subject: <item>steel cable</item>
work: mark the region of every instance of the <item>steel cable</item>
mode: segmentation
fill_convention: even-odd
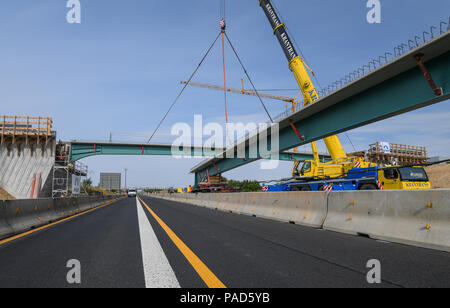
[[[217,41],[221,34],[221,32],[219,32],[219,33],[212,44],[209,48],[206,53],[203,57],[201,61],[198,65],[197,67],[191,75],[187,82],[176,98],[173,102],[168,110],[160,122],[151,136],[147,142],[147,143],[151,143],[150,142],[160,127],[167,117],[170,112],[189,84],[207,57]]]

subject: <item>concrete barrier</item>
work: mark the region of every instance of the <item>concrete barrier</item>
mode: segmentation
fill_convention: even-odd
[[[445,251],[450,251],[450,190],[405,191],[399,190],[397,191],[377,191],[335,192],[330,194],[328,205],[328,214],[323,229],[352,234],[366,235],[372,238]]]
[[[65,203],[63,198],[56,198],[58,199],[54,199],[54,208],[56,213],[56,217],[57,219],[61,219],[66,217],[70,215],[70,208],[67,203],[66,201]]]
[[[55,213],[52,207],[48,208],[48,204],[52,203],[52,199],[44,199],[36,200],[38,199],[30,200],[23,200],[5,201],[6,209],[6,220],[13,230],[15,234],[32,228],[36,228],[49,223],[52,219],[55,220]]]
[[[111,197],[92,197],[72,198],[54,199],[14,200],[0,201],[0,239],[8,237],[12,235],[24,232],[79,213],[93,208],[119,198],[116,196]]]
[[[12,228],[7,221],[7,219],[6,206],[5,201],[0,201],[0,235],[8,236],[9,236],[15,233],[14,232]]]
[[[155,195],[155,197],[216,209],[223,211],[294,223],[302,225],[350,234],[367,236],[372,238],[439,250],[450,251],[450,189],[440,190],[418,190],[331,192],[290,192],[256,193],[204,194],[177,194]]]
[[[272,193],[237,193],[215,194],[169,194],[155,195],[159,198],[215,209],[222,211],[259,217],[294,223],[318,228],[322,227],[327,211],[327,194],[323,192],[274,192]]]

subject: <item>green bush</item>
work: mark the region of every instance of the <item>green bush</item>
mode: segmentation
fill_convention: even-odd
[[[262,188],[258,181],[252,181],[246,180],[242,181],[228,180],[228,185],[232,187],[240,187],[242,190],[242,192],[256,192],[261,191]]]

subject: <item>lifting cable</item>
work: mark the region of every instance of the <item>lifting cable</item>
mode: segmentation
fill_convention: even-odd
[[[220,35],[220,33],[219,33],[212,44],[209,48],[197,67],[191,75],[187,82],[182,89],[176,98],[173,102],[168,110],[160,122],[147,142],[147,143],[151,143],[150,142],[162,124],[165,120],[172,109],[186,88],[197,72],[204,61],[207,57],[217,41]]]
[[[228,117],[227,98],[227,94],[226,75],[226,70],[225,51],[225,37],[226,23],[224,19],[221,19],[220,23],[222,40],[222,49],[223,67],[224,87],[225,110],[225,114],[226,124],[228,123]]]
[[[262,99],[260,95],[248,73],[236,50],[235,49],[227,33],[225,33],[225,36],[241,66],[244,72],[252,86],[253,90],[256,94],[260,101],[263,107],[271,122],[272,123],[274,122],[271,116]]]
[[[265,111],[269,118],[271,123],[273,123],[273,120],[264,103],[258,91],[254,85],[247,71],[236,50],[230,40],[226,31],[226,0],[220,0],[220,15],[221,20],[220,23],[222,38],[222,47],[223,65],[224,85],[225,107],[225,111],[226,123],[228,123],[228,116],[227,97],[226,76],[225,53],[225,38],[226,38],[232,49],[242,68],[244,72],[251,84]]]
[[[221,32],[217,36],[196,68],[178,95],[175,99],[162,119],[159,123],[149,139],[148,138],[147,144],[151,141],[171,111],[187,87],[190,83],[197,72],[207,57],[221,35],[222,35],[222,46],[223,66],[224,84],[225,106],[225,110],[226,122],[228,123],[227,97],[226,76],[225,48],[225,38],[226,38],[239,62],[244,72],[252,86],[254,91],[259,99],[261,104],[269,118],[271,123],[273,123],[273,120],[258,91],[255,86],[237,52],[227,34],[225,30],[226,29],[225,14],[226,5],[225,0],[221,0],[220,10],[221,20],[220,24],[221,28]]]
[[[350,138],[349,134],[346,132],[345,133],[345,134],[347,137],[349,141],[353,148],[354,152],[358,152],[357,151],[351,139]]]

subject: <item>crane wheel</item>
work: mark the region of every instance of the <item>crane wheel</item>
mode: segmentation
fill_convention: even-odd
[[[361,190],[378,190],[378,187],[374,184],[364,184],[358,189]]]

